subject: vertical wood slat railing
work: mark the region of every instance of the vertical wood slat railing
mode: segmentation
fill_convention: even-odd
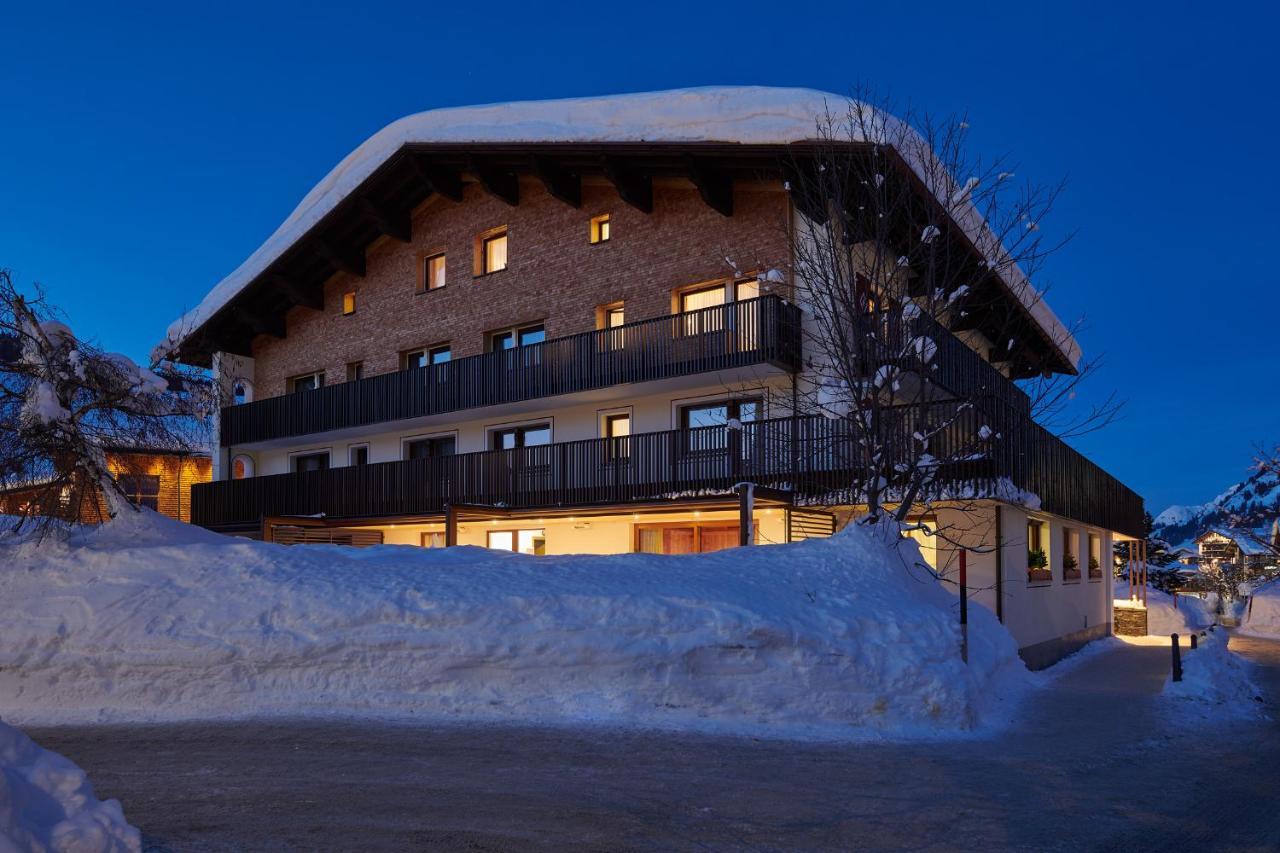
[[[225,446],[296,436],[632,383],[768,363],[792,370],[800,365],[800,317],[798,308],[774,295],[765,296],[565,337],[513,349],[470,356],[435,365],[399,371],[223,408],[220,414],[220,442]]]
[[[860,504],[865,498],[859,444],[847,421],[801,416],[744,424],[739,429],[708,427],[490,451],[207,483],[192,487],[192,516],[195,523],[214,528],[253,525],[266,516],[321,514],[346,519],[439,514],[449,502],[527,509],[615,504],[725,493],[742,480],[791,491],[798,505]],[[1142,498],[1028,418],[1001,406],[987,412],[970,405],[949,402],[903,409],[885,417],[882,450],[894,464],[913,465],[920,448],[913,435],[923,427],[936,427],[929,451],[945,461],[924,497],[931,499],[1009,498],[1018,489],[1037,495],[1043,510],[1125,534],[1141,533]],[[997,438],[982,443],[974,440],[983,425]]]

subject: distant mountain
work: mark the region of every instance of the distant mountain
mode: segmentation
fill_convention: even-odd
[[[1194,538],[1209,528],[1232,526],[1234,517],[1248,518],[1248,526],[1257,528],[1270,525],[1271,521],[1280,515],[1280,477],[1271,472],[1255,471],[1246,479],[1233,485],[1211,501],[1197,506],[1171,506],[1155,517],[1152,535],[1164,540],[1172,547],[1193,547],[1191,543]]]

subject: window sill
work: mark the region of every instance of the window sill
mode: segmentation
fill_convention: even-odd
[[[1069,585],[1080,585],[1081,582],[1080,579],[1064,579],[1063,584],[1064,586]]]
[[[439,292],[447,289],[447,284],[439,287],[420,290],[415,290],[414,295],[416,296]]]
[[[473,281],[479,281],[477,280],[488,278],[499,275],[507,271],[508,267],[503,269],[486,272],[477,273],[473,275]]]
[[[1052,580],[1029,580],[1027,583],[1027,589],[1048,588],[1052,587]]]

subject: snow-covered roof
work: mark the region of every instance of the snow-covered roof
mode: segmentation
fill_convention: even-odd
[[[600,97],[517,102],[432,110],[404,117],[383,128],[350,153],[312,189],[273,234],[234,271],[215,286],[194,309],[171,324],[158,350],[167,351],[209,320],[406,144],[614,143],[726,143],[748,145],[786,144],[815,140],[819,116],[844,113],[849,98],[812,89],[738,86],[694,88]],[[1078,343],[1019,269],[1002,266],[1000,273],[1009,289],[1026,308],[1052,344],[1073,367],[1081,357]],[[979,247],[995,242],[978,212],[970,207],[958,222]],[[928,185],[927,174],[938,174],[911,162],[911,152],[900,152]],[[889,116],[882,123],[889,138],[903,126]],[[937,188],[935,192],[949,195],[952,188]]]
[[[1225,527],[1221,528],[1212,528],[1205,531],[1196,538],[1195,542],[1199,543],[1210,536],[1216,534],[1230,540],[1239,547],[1241,553],[1247,556],[1261,556],[1271,553],[1271,549],[1264,544],[1271,541],[1271,527],[1264,527],[1253,530]]]

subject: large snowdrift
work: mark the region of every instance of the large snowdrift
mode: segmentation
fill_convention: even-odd
[[[119,801],[97,801],[84,772],[67,758],[42,748],[19,730],[0,721],[0,851],[56,851],[60,853],[110,853],[141,850],[140,833],[126,823]]]
[[[265,715],[368,715],[398,718],[621,724],[809,737],[954,733],[1007,714],[1029,679],[1010,636],[985,608],[970,608],[970,664],[960,662],[956,599],[918,568],[915,543],[857,525],[830,539],[688,556],[652,555],[533,557],[469,547],[435,550],[392,545],[359,550],[330,546],[279,546],[223,537],[146,512],[129,514],[98,529],[79,528],[65,541],[0,538],[0,594],[9,617],[0,625],[0,712],[11,718],[46,722],[166,720]]]
[[[1240,629],[1241,633],[1254,636],[1270,638],[1280,638],[1280,582],[1273,582],[1254,590],[1247,608],[1244,621]]]

